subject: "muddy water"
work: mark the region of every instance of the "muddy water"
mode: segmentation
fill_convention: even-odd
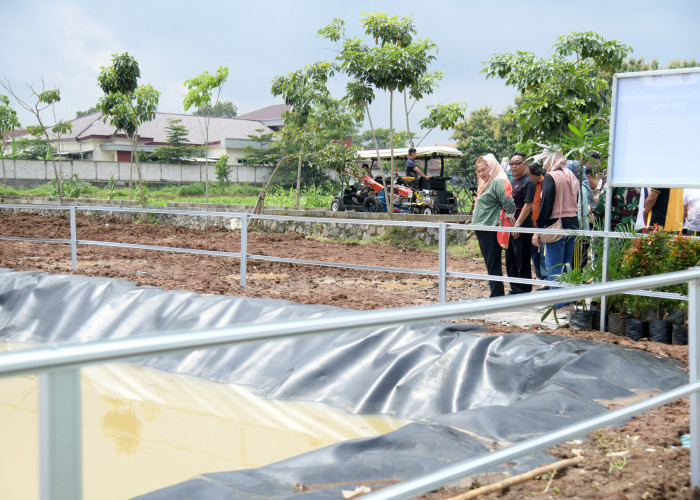
[[[407,422],[385,416],[355,416],[318,403],[269,401],[256,395],[247,387],[209,382],[195,377],[171,374],[140,366],[114,363],[82,369],[83,447],[83,490],[85,499],[124,499],[176,483],[202,473],[258,467],[343,440],[382,434],[399,428]],[[0,498],[39,499],[38,379],[35,375],[0,379]]]

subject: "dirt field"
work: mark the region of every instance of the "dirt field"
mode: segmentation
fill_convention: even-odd
[[[78,249],[78,271],[72,271],[69,246],[29,242],[0,241],[0,266],[17,270],[39,270],[56,273],[122,278],[139,284],[203,293],[284,299],[307,304],[327,304],[367,310],[438,302],[437,278],[406,274],[395,274],[248,260],[247,288],[240,287],[239,261],[235,258],[80,245]],[[689,450],[681,447],[680,436],[689,432],[688,398],[632,419],[622,427],[593,434],[590,441],[561,444],[549,452],[564,459],[581,453],[584,463],[552,475],[546,475],[482,498],[594,498],[633,499],[700,498],[700,491],[690,489]],[[296,234],[271,234],[252,232],[248,237],[248,253],[253,254],[341,263],[429,269],[437,269],[438,255],[432,251],[372,244],[365,245],[321,242]],[[236,252],[240,249],[239,233],[221,229],[199,230],[125,222],[117,219],[77,217],[77,237],[81,240],[95,240]],[[68,218],[0,213],[0,236],[69,239]],[[635,342],[603,332],[577,332],[562,327],[551,334],[575,336],[634,347],[687,362],[688,346],[674,346],[645,341]],[[488,296],[486,281],[448,280],[447,299],[454,300]],[[481,260],[450,257],[447,269],[454,271],[486,273]],[[465,491],[443,489],[423,497],[434,499],[455,498]],[[500,325],[488,325],[493,333],[520,332],[524,329]]]

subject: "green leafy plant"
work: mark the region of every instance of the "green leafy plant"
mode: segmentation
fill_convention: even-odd
[[[79,178],[78,174],[73,174],[73,176],[69,178],[63,178],[61,183],[63,196],[70,198],[80,198],[82,197],[91,190],[90,184],[80,179]],[[49,184],[49,196],[58,196],[59,192],[58,184],[56,179],[52,179]]]
[[[217,180],[219,187],[222,192],[225,186],[230,183],[230,175],[232,171],[231,167],[228,163],[229,159],[229,155],[224,154],[216,161],[215,166],[215,172]]]

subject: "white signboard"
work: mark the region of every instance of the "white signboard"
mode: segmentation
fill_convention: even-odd
[[[700,187],[700,68],[683,69],[617,74],[613,80],[612,150],[608,179],[611,185],[635,187]]]

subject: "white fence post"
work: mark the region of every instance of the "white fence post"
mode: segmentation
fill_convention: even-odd
[[[51,370],[41,373],[39,379],[40,482],[41,500],[76,500],[82,498],[82,453],[80,368],[68,368]]]
[[[700,297],[698,280],[691,280],[689,284],[688,307],[688,316],[689,384],[700,380],[700,370],[698,366],[700,343],[698,338],[700,323]],[[692,393],[690,396],[690,431],[691,483],[692,486],[700,486],[700,399],[698,393]]]

